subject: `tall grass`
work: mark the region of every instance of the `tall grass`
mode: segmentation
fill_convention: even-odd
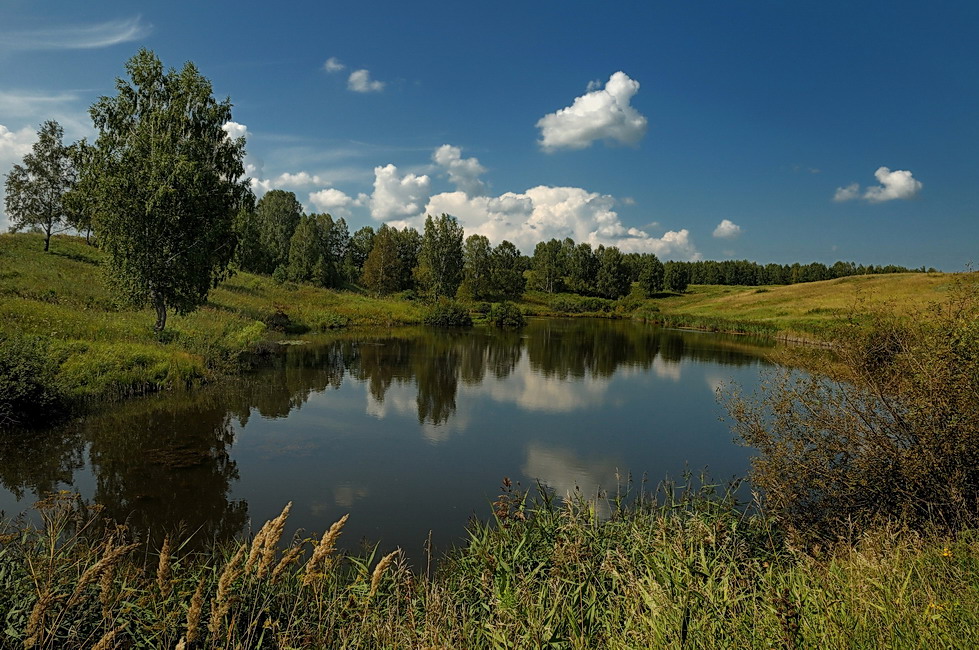
[[[854,546],[799,549],[787,543],[776,522],[738,506],[729,493],[666,486],[656,494],[598,504],[573,498],[561,502],[545,489],[533,500],[506,484],[490,521],[472,523],[467,544],[449,553],[433,571],[430,557],[415,571],[401,551],[349,555],[336,551],[346,516],[322,536],[295,536],[284,542],[288,508],[253,537],[204,554],[191,554],[169,539],[155,550],[129,540],[124,528],[108,525],[74,496],[60,493],[39,504],[42,525],[8,524],[0,543],[0,610],[7,612],[1,647],[60,648],[125,647],[235,648],[330,647],[365,648],[637,648],[970,647],[979,641],[979,537],[972,531],[952,537],[916,535],[885,525],[864,534]]]

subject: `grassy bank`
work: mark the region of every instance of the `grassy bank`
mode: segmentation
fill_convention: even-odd
[[[153,316],[149,310],[136,310],[119,303],[105,285],[100,267],[102,254],[79,238],[55,237],[50,252],[45,255],[41,235],[0,235],[0,348],[28,346],[25,355],[40,361],[49,389],[71,404],[91,398],[118,397],[189,385],[247,366],[246,354],[275,330],[285,332],[319,331],[351,325],[395,325],[422,322],[423,307],[414,303],[400,300],[371,299],[353,292],[336,292],[288,283],[281,285],[266,277],[244,273],[236,274],[212,292],[208,304],[191,314],[172,316],[163,335],[153,332]],[[21,373],[37,374],[35,364]]]
[[[793,285],[756,287],[692,285],[687,293],[664,295],[645,302],[635,310],[636,317],[670,326],[683,326],[716,331],[727,331],[795,338],[824,340],[832,336],[841,323],[854,319],[859,320],[882,308],[909,315],[925,309],[929,304],[944,301],[956,281],[978,281],[970,274],[908,273],[898,274],[857,276]]]
[[[973,647],[979,640],[979,543],[974,532],[951,537],[913,535],[883,527],[864,534],[857,544],[836,549],[797,549],[787,542],[775,524],[759,515],[746,515],[730,501],[706,491],[678,496],[672,490],[625,505],[610,503],[611,517],[596,517],[594,506],[582,502],[559,505],[548,496],[532,506],[508,487],[496,503],[493,523],[472,525],[469,542],[433,567],[425,559],[413,565],[399,551],[346,556],[334,550],[343,521],[322,535],[290,538],[286,514],[269,523],[252,538],[206,555],[183,554],[176,540],[148,552],[116,526],[105,527],[72,496],[61,494],[41,504],[44,526],[8,525],[0,542],[0,610],[7,612],[1,646],[13,648],[110,648],[114,647],[251,648],[345,647],[356,648],[784,648]]]

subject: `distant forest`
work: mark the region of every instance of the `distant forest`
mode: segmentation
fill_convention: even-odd
[[[649,296],[661,292],[684,292],[690,284],[719,285],[782,285],[832,279],[851,275],[936,271],[924,268],[910,269],[898,265],[870,266],[840,261],[830,266],[821,263],[761,264],[744,260],[677,262],[662,262],[652,253],[622,253],[618,248],[578,243],[569,238],[538,243],[531,257],[523,254],[507,240],[494,247],[484,235],[465,236],[462,226],[452,216],[427,217],[424,229],[364,226],[351,235],[344,220],[325,214],[306,214],[293,193],[274,189],[262,197],[253,210],[242,211],[236,221],[238,266],[244,270],[271,275],[277,279],[311,283],[336,289],[354,283],[377,295],[407,292],[475,300],[518,299],[527,289],[551,293],[567,292],[611,299],[628,295],[635,288]]]

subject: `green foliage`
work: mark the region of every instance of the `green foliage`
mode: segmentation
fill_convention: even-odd
[[[472,318],[466,308],[459,303],[453,300],[443,298],[435,302],[424,317],[423,321],[426,325],[442,327],[467,327],[473,324]]]
[[[576,314],[602,312],[609,312],[613,310],[615,305],[614,301],[604,298],[579,296],[572,294],[563,294],[550,300],[549,305],[552,311],[572,314]]]
[[[288,266],[291,241],[303,215],[302,206],[296,198],[294,193],[277,189],[273,189],[265,194],[256,204],[254,216],[260,235],[261,244],[264,254],[261,268],[248,269],[258,272],[269,273],[280,266]]]
[[[920,531],[938,527],[954,531],[979,524],[979,339],[979,290],[973,281],[955,288],[947,300],[910,318],[886,312],[875,315],[869,324],[842,331],[836,342],[837,364],[823,369],[832,377],[816,374],[804,376],[784,371],[775,376],[761,399],[733,398],[728,406],[743,442],[760,450],[752,470],[752,480],[764,492],[769,508],[805,539],[822,539],[857,533],[886,519]]]
[[[514,329],[526,326],[526,319],[517,305],[509,301],[505,301],[492,306],[486,316],[488,322],[497,327],[505,329]]]
[[[599,247],[596,257],[598,258],[599,268],[595,283],[596,292],[600,295],[610,299],[616,299],[627,294],[631,285],[628,268],[626,267],[623,255],[616,247]]]
[[[665,270],[664,266],[656,256],[651,253],[646,255],[642,255],[639,261],[639,271],[637,280],[641,289],[648,297],[663,291],[664,287],[664,278]]]
[[[76,186],[77,172],[71,147],[63,145],[63,129],[57,121],[49,120],[42,124],[31,152],[25,155],[22,164],[15,164],[7,175],[5,187],[5,207],[13,231],[38,227],[45,235],[44,250],[48,252],[51,236],[56,233],[65,230],[70,219],[70,204],[66,202],[66,195]]]
[[[99,133],[91,159],[83,171],[85,192],[91,192],[91,204],[96,206],[95,223],[101,245],[108,255],[107,269],[114,285],[137,306],[150,302],[157,311],[156,330],[164,329],[168,307],[185,314],[203,304],[211,288],[223,277],[234,252],[233,221],[238,210],[250,201],[250,191],[243,177],[244,139],[231,140],[222,128],[231,118],[231,101],[216,102],[210,82],[189,62],[179,71],[164,71],[161,61],[145,48],[125,64],[130,80],[117,79],[117,96],[103,97],[89,109]]]
[[[436,218],[426,216],[425,228],[416,273],[417,280],[435,299],[455,296],[463,278],[463,242],[464,232],[462,227],[454,217],[444,214]]]
[[[48,416],[63,405],[64,399],[56,373],[57,367],[41,337],[30,337],[0,333],[0,428],[13,424],[25,424],[42,416]]]
[[[363,266],[363,273],[361,281],[366,289],[375,295],[386,295],[397,291],[400,287],[400,273],[401,267],[398,255],[397,234],[396,230],[384,224],[380,228],[373,239],[373,246]]]
[[[682,263],[670,261],[665,263],[664,268],[663,281],[664,287],[667,291],[679,293],[685,292],[690,282],[690,273],[688,267]]]
[[[521,254],[514,244],[505,239],[493,249],[491,257],[491,280],[492,292],[494,296],[510,300],[517,300],[523,295],[526,282],[523,272],[525,268]]]
[[[536,245],[532,259],[531,288],[549,293],[555,293],[563,290],[563,277],[566,273],[568,248],[563,245],[561,241],[554,239],[544,242],[540,242]]]
[[[470,300],[484,300],[492,294],[492,248],[487,237],[480,235],[472,235],[465,240],[463,255],[463,289]]]

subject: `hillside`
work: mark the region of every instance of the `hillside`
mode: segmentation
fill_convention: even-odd
[[[895,274],[855,276],[824,281],[791,285],[757,287],[692,285],[687,294],[659,297],[649,301],[637,311],[640,316],[666,324],[724,330],[815,337],[827,336],[837,326],[848,319],[860,320],[869,312],[883,308],[892,309],[898,313],[911,315],[944,298],[956,283],[979,281],[976,274],[902,273]]]
[[[163,335],[154,334],[151,310],[136,310],[117,302],[105,282],[99,266],[102,254],[79,238],[54,237],[50,253],[43,253],[43,236],[30,234],[4,234],[0,236],[0,338],[20,335],[32,338],[54,367],[59,392],[74,398],[121,396],[186,385],[238,369],[243,360],[241,356],[274,329],[289,332],[327,329],[349,325],[396,325],[421,322],[422,307],[400,300],[371,299],[355,293],[330,291],[287,283],[280,286],[267,277],[237,273],[212,292],[208,304],[191,314],[172,316]]]

